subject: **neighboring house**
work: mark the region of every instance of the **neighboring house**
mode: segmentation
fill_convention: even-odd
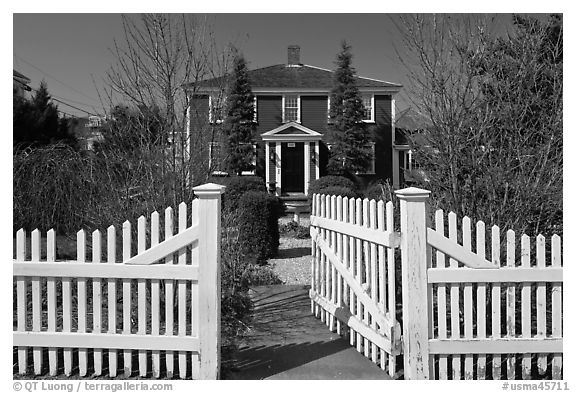
[[[31,79],[17,71],[13,69],[13,93],[21,97],[24,97],[26,91],[31,91],[31,87],[29,86]]]
[[[81,149],[91,151],[94,147],[94,143],[103,140],[102,128],[106,120],[104,117],[98,116],[88,116],[90,117],[72,119],[70,125],[71,129],[70,131],[77,139]]]
[[[397,115],[395,126],[395,140],[394,149],[398,152],[399,158],[399,177],[400,184],[410,184],[415,180],[413,176],[425,176],[418,167],[417,163],[414,162],[412,149],[408,135],[418,143],[422,143],[422,135],[420,132],[431,126],[431,121],[423,115],[411,108],[408,108]]]
[[[333,86],[334,71],[303,64],[300,60],[300,47],[289,46],[287,63],[251,70],[249,74],[252,90],[255,96],[255,107],[254,120],[256,124],[255,173],[265,178],[269,189],[279,195],[307,194],[309,183],[325,174],[330,138],[328,129],[329,119],[330,92]],[[365,171],[357,175],[367,181],[375,179],[387,179],[399,186],[399,161],[398,151],[394,149],[394,96],[402,87],[398,84],[357,76],[357,85],[364,100],[366,131],[371,135],[372,160],[366,163]],[[217,129],[223,121],[222,104],[225,100],[223,88],[226,84],[226,76],[186,85],[190,100],[188,133],[206,129],[207,123]],[[222,149],[218,142],[212,142],[207,159],[214,161]],[[215,163],[210,167],[217,173],[224,173]]]

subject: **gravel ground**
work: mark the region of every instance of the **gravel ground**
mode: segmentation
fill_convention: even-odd
[[[309,238],[305,239],[299,239],[281,236],[278,254],[276,258],[268,260],[273,270],[285,284],[296,284],[309,285],[311,276],[311,241]],[[300,225],[308,227],[310,222],[308,215],[300,218]],[[280,225],[285,224],[291,220],[293,216],[289,215],[278,220]]]

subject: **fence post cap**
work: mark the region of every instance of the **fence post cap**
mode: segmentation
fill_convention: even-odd
[[[221,185],[213,183],[208,183],[199,186],[193,187],[194,193],[200,197],[206,197],[217,196],[223,194],[226,188],[226,186]]]
[[[395,191],[395,193],[399,199],[407,200],[416,201],[424,200],[428,198],[431,192],[431,191],[414,187],[409,187],[399,190]]]

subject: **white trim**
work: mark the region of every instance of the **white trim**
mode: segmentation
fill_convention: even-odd
[[[282,122],[284,123],[288,123],[295,122],[300,123],[301,121],[301,103],[300,94],[286,94],[282,95]],[[289,96],[288,95],[292,96],[296,96],[297,108],[297,117],[296,121],[292,120],[287,121],[286,118],[285,114],[286,96]]]
[[[292,141],[290,142],[313,140],[321,140],[323,134],[321,134],[296,122],[288,122],[272,130],[266,132],[261,135],[262,140],[267,141]],[[278,134],[281,132],[291,127],[293,127],[305,133],[306,134]]]
[[[289,94],[291,93],[303,95],[308,95],[329,94],[333,88],[321,88],[317,87],[313,88],[285,88],[287,87],[280,88],[276,87],[272,88],[262,87],[256,87],[252,89],[252,93],[263,95],[263,94],[276,95]],[[398,93],[401,89],[399,88],[377,87],[359,87],[358,90],[362,93],[381,93],[387,95]],[[212,90],[206,89],[204,91],[210,91]]]
[[[267,189],[269,189],[270,185],[270,175],[269,177],[270,171],[270,142],[266,140],[265,145],[265,170],[266,174],[265,174]]]
[[[362,102],[364,106],[364,97],[366,96],[370,96],[371,105],[370,112],[370,119],[363,119],[362,121],[366,123],[375,123],[375,114],[374,101],[375,94],[371,93],[372,94],[368,94],[364,93],[363,95],[362,93]]]
[[[257,115],[257,97],[258,96],[254,95],[253,110],[253,122],[256,123],[258,118]]]
[[[209,99],[209,123],[214,124],[219,124],[223,123],[223,119],[218,119],[214,120],[213,100],[215,98],[213,94],[210,94],[208,95]],[[222,98],[223,102],[225,99],[225,98],[223,95]],[[222,115],[223,117],[223,112]]]
[[[331,104],[331,94],[328,94],[327,99],[327,123],[330,124],[331,122],[330,114]]]
[[[277,142],[275,146],[276,154],[276,192],[277,196],[281,195],[281,143]]]
[[[304,194],[308,196],[308,190],[310,179],[310,142],[308,141],[304,143]]]
[[[393,148],[392,151],[392,179],[393,187],[398,188],[400,179],[399,174],[399,153],[396,148],[395,139],[395,123],[396,109],[395,100],[392,96],[391,101],[391,140]]]
[[[320,141],[316,141],[315,146],[315,162],[316,176],[316,180],[320,178],[320,170],[319,172],[320,167],[319,163],[320,159]]]

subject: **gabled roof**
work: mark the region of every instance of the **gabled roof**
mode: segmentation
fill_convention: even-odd
[[[284,64],[275,65],[248,71],[248,75],[251,83],[252,90],[257,92],[262,89],[302,89],[306,90],[317,89],[320,91],[328,91],[332,89],[333,85],[334,71],[308,65],[288,66]],[[378,89],[384,89],[392,91],[398,91],[402,86],[394,83],[363,77],[357,77],[356,80],[357,87],[361,88]],[[197,87],[201,90],[210,90],[226,85],[228,76],[225,76],[197,82]],[[188,89],[193,86],[193,82],[183,86]]]
[[[260,136],[263,140],[268,141],[289,140],[292,141],[303,140],[319,140],[322,138],[322,134],[304,126],[299,123],[295,122],[288,122],[274,129],[264,133]]]
[[[13,77],[15,77],[21,80],[26,83],[30,83],[31,81],[32,80],[28,77],[24,75],[16,70],[13,69]]]

